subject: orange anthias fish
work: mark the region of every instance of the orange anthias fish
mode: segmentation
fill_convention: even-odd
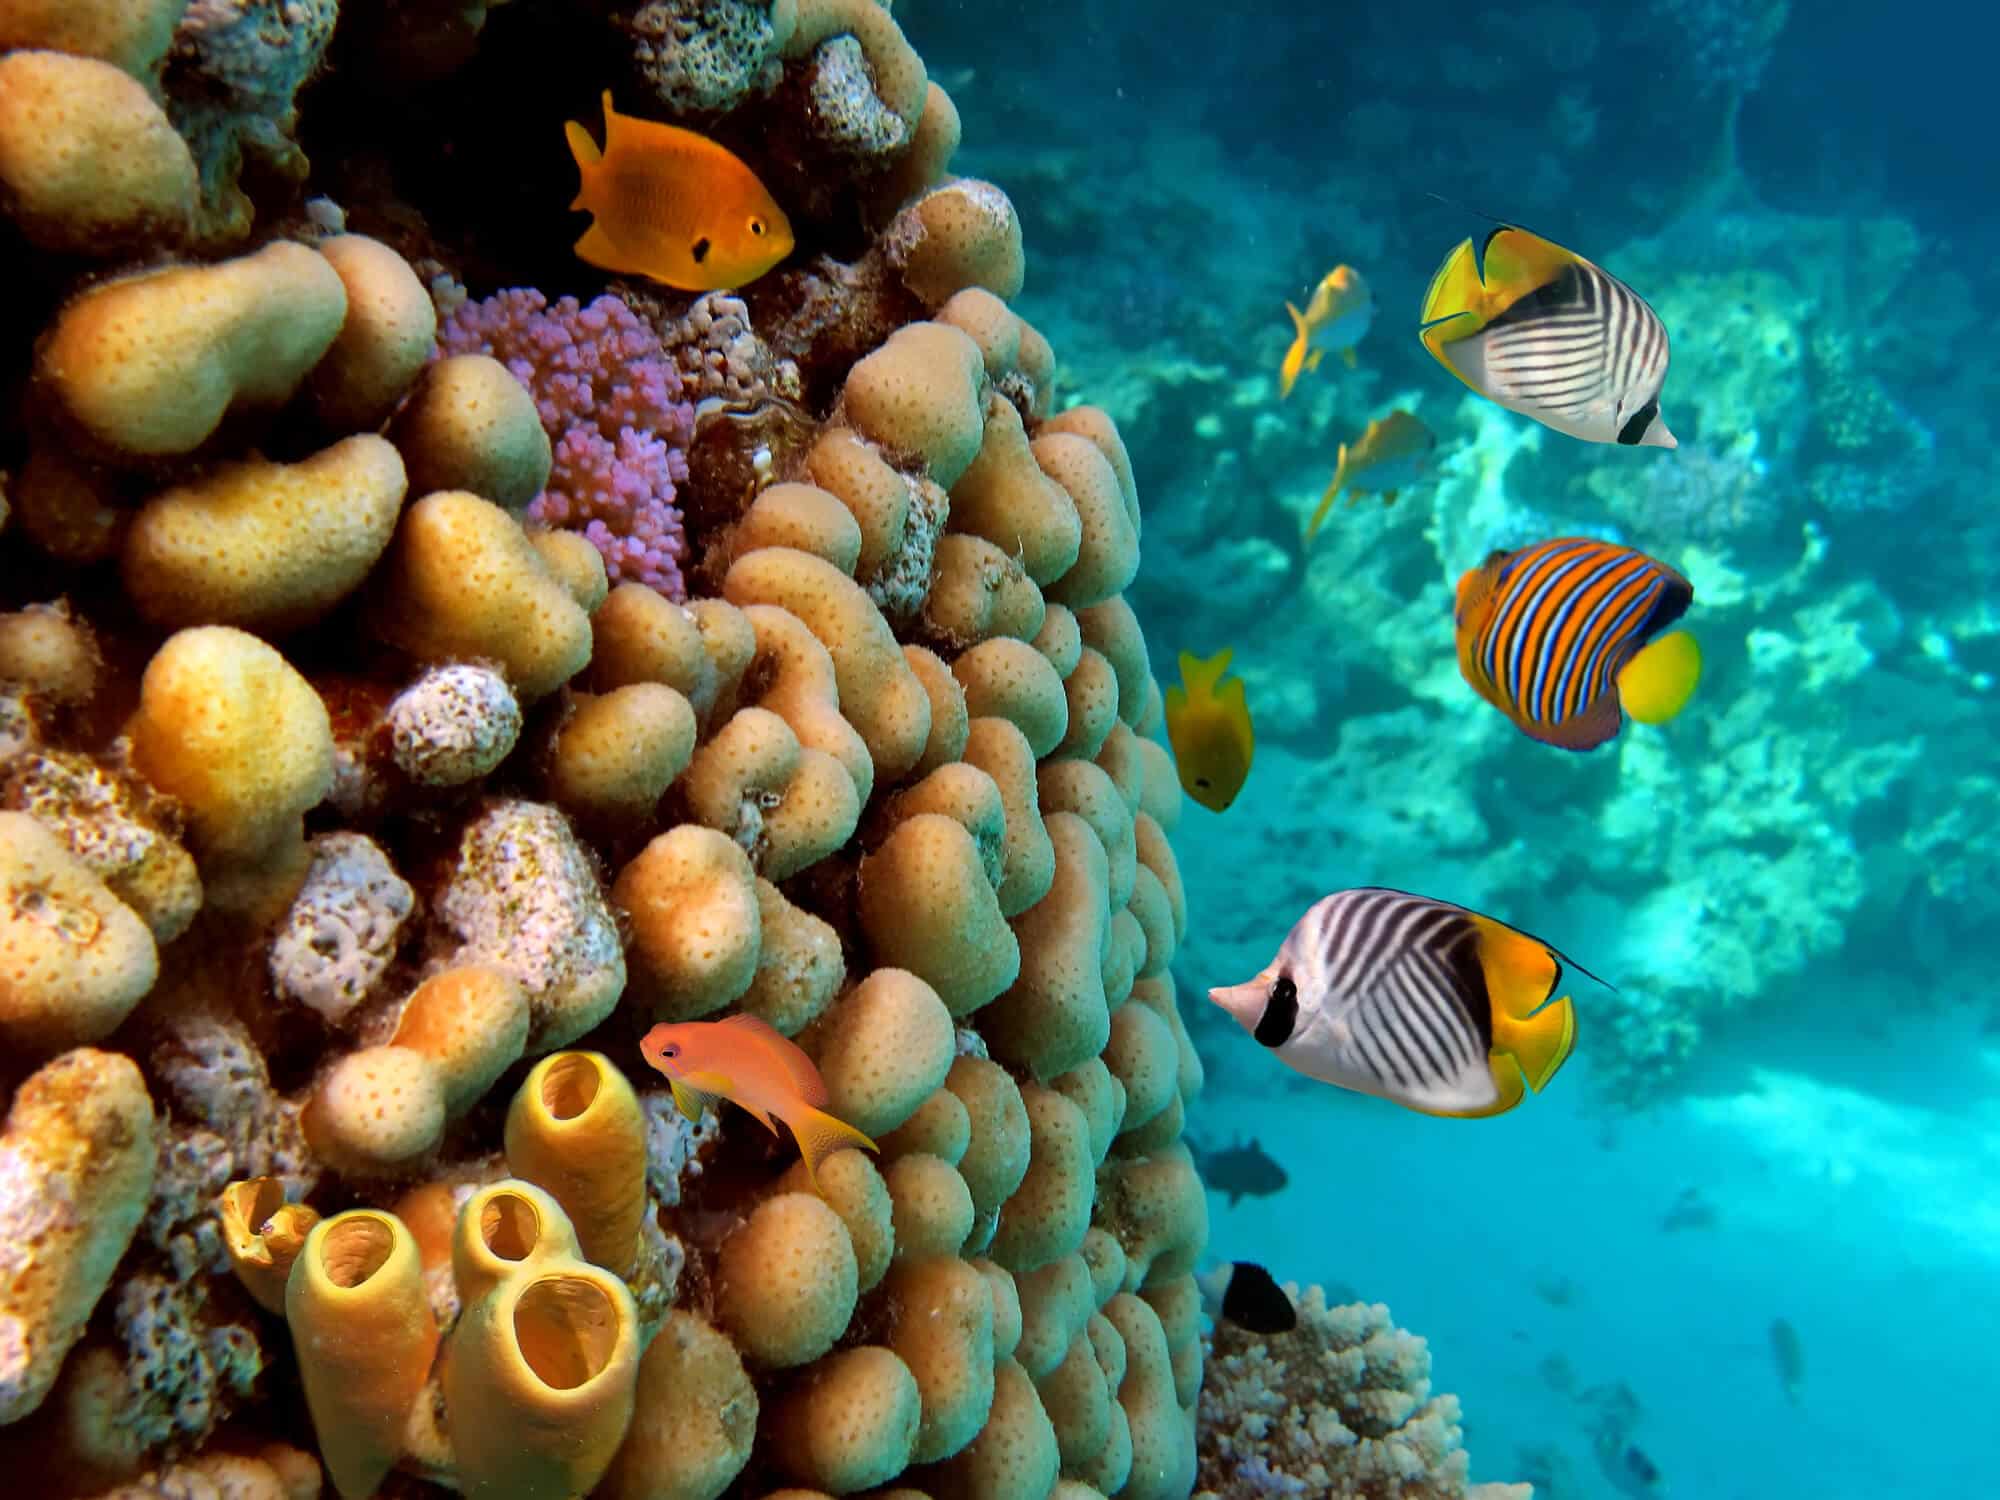
[[[581,259],[604,270],[640,275],[687,292],[732,289],[760,278],[792,251],[795,237],[786,216],[752,170],[728,149],[694,132],[657,122],[617,114],[608,89],[603,96],[606,138],[602,153],[584,126],[570,120],[564,128],[582,180],[571,208],[589,211],[595,219],[574,248]]]
[[[1165,690],[1164,714],[1179,778],[1187,794],[1210,811],[1223,812],[1233,801],[1246,781],[1254,751],[1254,736],[1242,679],[1222,680],[1234,653],[1226,648],[1204,662],[1183,651],[1179,656],[1182,683]]]
[[[1502,406],[1585,441],[1672,448],[1678,445],[1661,417],[1659,400],[1669,365],[1669,335],[1655,311],[1626,284],[1580,256],[1522,228],[1504,225],[1490,233],[1479,251],[1468,238],[1450,252],[1431,280],[1421,312],[1420,340],[1436,359],[1470,388]]]
[[[727,1098],[777,1135],[774,1119],[783,1120],[796,1140],[815,1191],[817,1165],[837,1149],[852,1146],[878,1150],[872,1139],[824,1110],[829,1094],[816,1067],[804,1051],[763,1020],[741,1013],[713,1022],[664,1023],[654,1026],[640,1042],[645,1061],[668,1078],[677,1107],[688,1119],[699,1121],[704,1110]]]
[[[1327,348],[1338,349],[1350,369],[1355,365],[1354,347],[1369,330],[1375,312],[1371,291],[1359,273],[1343,263],[1319,281],[1303,314],[1288,300],[1285,305],[1295,328],[1294,340],[1286,352],[1280,370],[1281,399],[1289,396],[1302,370],[1316,370]]]
[[[1592,749],[1618,734],[1626,711],[1643,722],[1665,722],[1684,706],[1699,679],[1700,651],[1686,631],[1653,638],[1682,615],[1694,598],[1692,586],[1678,572],[1630,547],[1570,536],[1513,551],[1497,551],[1459,580],[1454,618],[1460,671],[1477,692],[1534,740],[1577,751]]]
[[[1371,422],[1353,445],[1343,443],[1338,450],[1337,467],[1307,527],[1304,538],[1309,544],[1322,524],[1338,492],[1348,489],[1350,506],[1364,493],[1382,493],[1385,505],[1393,505],[1401,491],[1423,478],[1437,441],[1435,434],[1418,418],[1406,411],[1398,410]]]

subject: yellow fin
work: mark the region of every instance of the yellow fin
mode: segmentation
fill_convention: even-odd
[[[1529,1088],[1538,1092],[1547,1084],[1570,1054],[1575,1038],[1574,1004],[1567,995],[1525,1019],[1494,1014],[1494,1050],[1512,1056],[1518,1063]]]
[[[1341,350],[1341,356],[1347,368],[1351,370],[1356,368],[1358,363],[1356,347],[1350,346]]]
[[[1306,361],[1305,368],[1309,371],[1317,371],[1325,353],[1324,349],[1314,349]]]
[[[1307,329],[1302,315],[1294,305],[1287,301],[1285,307],[1293,322],[1295,329],[1294,339],[1288,348],[1281,364],[1280,375],[1280,391],[1281,399],[1287,398],[1291,392],[1305,361],[1308,343]]]
[[[1496,1046],[1500,1016],[1521,1020],[1533,1015],[1552,993],[1560,973],[1559,963],[1547,945],[1500,922],[1476,913],[1469,914],[1478,936],[1478,951],[1494,1016]]]
[[[1344,442],[1339,448],[1336,470],[1307,525],[1304,535],[1304,542],[1309,545],[1322,525],[1335,497],[1346,482],[1346,473],[1349,449]]]
[[[815,1169],[829,1156],[840,1149],[855,1147],[878,1152],[878,1145],[864,1133],[825,1111],[801,1106],[782,1115],[798,1144],[808,1179],[814,1191],[819,1192]]]
[[[1659,724],[1669,721],[1683,709],[1692,696],[1701,675],[1702,659],[1698,643],[1687,631],[1674,631],[1648,644],[1627,663],[1617,677],[1618,694],[1626,714],[1642,723]]]
[[[1554,281],[1566,267],[1579,261],[1577,255],[1531,232],[1514,226],[1503,226],[1488,235],[1481,259],[1486,307],[1481,318],[1493,317],[1524,295]]]
[[[585,262],[601,269],[619,272],[634,272],[637,268],[629,264],[605,231],[601,222],[593,222],[573,247],[575,254]]]
[[[670,1078],[669,1083],[673,1098],[682,1115],[691,1121],[698,1123],[708,1109],[715,1107],[722,1096],[721,1092],[704,1090],[678,1078]]]
[[[564,127],[566,137],[581,178],[578,193],[570,205],[571,210],[585,209],[589,180],[602,160],[602,155],[596,143],[584,126],[577,121],[566,121]]]
[[[1462,241],[1447,254],[1429,282],[1420,312],[1420,325],[1431,325],[1476,314],[1482,295],[1476,251],[1470,238]],[[1426,326],[1423,336],[1427,346],[1431,341],[1431,330]],[[1464,333],[1453,331],[1452,337],[1466,336],[1476,329],[1466,329]]]
[[[1219,684],[1233,658],[1233,648],[1226,647],[1206,659],[1199,659],[1184,651],[1179,654],[1178,662],[1185,687],[1184,700],[1191,703],[1215,698]]]

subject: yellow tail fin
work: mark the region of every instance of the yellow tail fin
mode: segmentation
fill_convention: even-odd
[[[1685,631],[1675,631],[1648,644],[1627,663],[1616,679],[1623,710],[1634,719],[1647,724],[1663,724],[1677,715],[1692,697],[1702,672],[1702,657],[1697,641]]]
[[[1570,1053],[1575,1033],[1574,1006],[1568,996],[1549,1002],[1560,973],[1560,965],[1546,944],[1482,915],[1473,914],[1481,965],[1487,982],[1494,1051],[1511,1055],[1518,1061],[1529,1088],[1539,1092]]]
[[[1185,687],[1185,697],[1191,701],[1214,697],[1220,682],[1233,658],[1233,648],[1224,648],[1203,661],[1184,651],[1179,654],[1178,662]]]
[[[816,1167],[834,1152],[851,1146],[878,1152],[878,1146],[870,1137],[831,1114],[808,1106],[801,1105],[783,1116],[799,1147],[809,1182],[817,1194]]]
[[[1335,473],[1324,491],[1316,509],[1308,524],[1304,534],[1304,541],[1309,545],[1322,525],[1335,497],[1346,482],[1348,447],[1345,443],[1340,445]]]
[[[1281,400],[1288,397],[1305,363],[1308,350],[1308,335],[1303,316],[1297,308],[1288,301],[1285,305],[1294,325],[1295,335],[1281,363],[1280,376],[1280,388]]]
[[[1570,1054],[1575,1038],[1574,1006],[1570,998],[1566,996],[1546,1006],[1529,1018],[1519,1019],[1495,1013],[1493,1018],[1494,1050],[1511,1055],[1519,1064],[1529,1088],[1538,1092],[1547,1084]]]

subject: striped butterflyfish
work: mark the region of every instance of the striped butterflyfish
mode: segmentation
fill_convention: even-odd
[[[1575,1021],[1571,998],[1551,999],[1562,976],[1562,959],[1550,945],[1491,918],[1451,903],[1387,888],[1369,887],[1337,891],[1314,904],[1291,930],[1272,963],[1245,984],[1210,990],[1210,997],[1294,1071],[1343,1088],[1386,1098],[1420,1113],[1477,1118],[1505,1112],[1548,1083],[1573,1049]]]
[[[1668,566],[1628,547],[1584,537],[1564,537],[1512,551],[1497,551],[1459,579],[1454,617],[1460,670],[1475,690],[1533,739],[1570,750],[1589,750],[1617,735],[1622,726],[1621,694],[1635,717],[1661,723],[1683,707],[1699,675],[1700,657],[1692,638],[1681,631],[1655,641],[1654,637],[1683,614],[1694,596],[1689,581]]]
[[[1500,405],[1586,442],[1677,447],[1660,414],[1659,401],[1669,362],[1668,335],[1659,317],[1630,287],[1586,259],[1516,226],[1493,229],[1477,252],[1469,238],[1452,250],[1432,278],[1422,308],[1420,338],[1429,351],[1468,386]]]

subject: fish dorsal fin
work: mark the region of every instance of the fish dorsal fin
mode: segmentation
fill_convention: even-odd
[[[1477,936],[1478,954],[1490,1001],[1496,1013],[1519,1019],[1533,1014],[1552,994],[1561,974],[1561,966],[1548,946],[1499,921],[1477,913],[1468,914]]]
[[[780,1067],[788,1081],[807,1105],[817,1109],[827,1104],[829,1097],[824,1081],[816,1066],[803,1050],[761,1018],[745,1013],[737,1013],[726,1017],[714,1024],[731,1029],[753,1043],[761,1053]]]
[[[1483,626],[1483,613],[1496,592],[1496,569],[1489,562],[1463,573],[1457,586],[1454,615],[1458,626],[1476,631]]]
[[[1555,281],[1569,266],[1585,264],[1579,256],[1534,233],[1508,224],[1489,232],[1481,256],[1481,281],[1488,306],[1483,316],[1488,321],[1523,296]]]
[[[605,129],[605,151],[608,153],[612,151],[620,135],[620,126],[627,122],[628,117],[621,117],[615,109],[612,91],[607,88],[602,93],[601,98]]]

